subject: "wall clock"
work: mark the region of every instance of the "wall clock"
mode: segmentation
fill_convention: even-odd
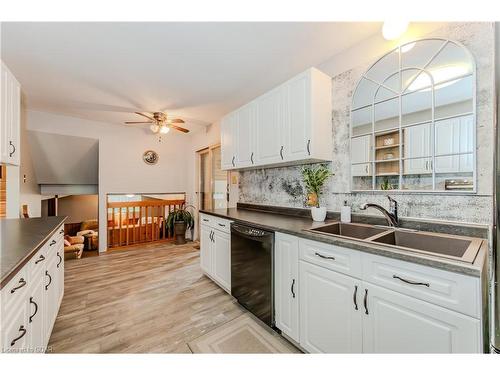
[[[146,164],[150,165],[154,165],[158,163],[159,158],[158,154],[154,151],[152,150],[148,150],[144,152],[143,156],[143,160]]]

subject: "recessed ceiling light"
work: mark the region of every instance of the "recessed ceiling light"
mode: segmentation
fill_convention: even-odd
[[[404,21],[386,21],[383,25],[382,31],[383,37],[387,40],[394,40],[400,37],[401,35],[405,33],[408,27],[409,23],[410,22]]]

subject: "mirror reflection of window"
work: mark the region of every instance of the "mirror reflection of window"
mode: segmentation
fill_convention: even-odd
[[[438,38],[433,38],[409,42],[389,52],[370,67],[360,80],[352,100],[351,125],[352,185],[354,190],[385,190],[390,189],[428,191],[475,191],[475,65],[471,55],[466,48],[455,42]]]

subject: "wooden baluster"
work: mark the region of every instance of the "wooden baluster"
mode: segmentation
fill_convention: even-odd
[[[126,226],[125,224],[126,232],[126,244],[128,247],[129,243],[129,208],[130,207],[126,206]]]
[[[136,241],[136,231],[135,210],[135,206],[132,207],[133,211],[133,218],[132,216],[133,224],[132,239],[132,243],[135,243]]]
[[[122,207],[120,207],[119,210],[119,246],[122,246]]]
[[[163,205],[162,208],[162,214],[163,218],[162,227],[162,233],[163,239],[166,239],[165,232],[166,217],[165,210],[165,205]]]
[[[154,241],[154,225],[155,227],[154,220],[154,206],[150,206],[151,210],[151,241]]]

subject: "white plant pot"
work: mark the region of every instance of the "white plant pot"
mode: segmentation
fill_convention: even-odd
[[[326,215],[327,212],[326,207],[311,207],[311,213],[313,221],[321,222],[325,221]]]

